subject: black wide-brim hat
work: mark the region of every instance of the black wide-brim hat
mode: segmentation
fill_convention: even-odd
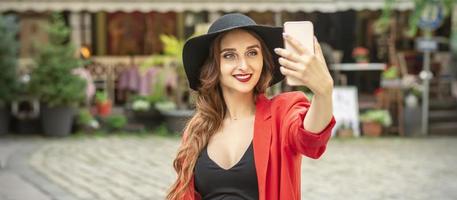
[[[257,25],[254,20],[242,14],[236,13],[227,14],[219,18],[214,22],[212,24],[206,34],[188,39],[184,45],[183,52],[183,62],[190,88],[196,91],[200,85],[200,81],[199,79],[202,66],[209,55],[210,46],[213,40],[221,33],[240,28],[253,31],[262,38],[271,54],[274,62],[274,68],[270,85],[274,85],[284,79],[284,75],[282,75],[279,69],[278,55],[274,52],[274,48],[278,47],[282,48],[284,47],[282,33],[284,28],[278,27],[262,25]]]

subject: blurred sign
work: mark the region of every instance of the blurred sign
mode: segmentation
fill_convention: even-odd
[[[343,126],[350,127],[353,131],[354,136],[360,136],[359,123],[359,110],[358,103],[357,88],[353,86],[343,87],[339,86],[334,88],[333,93],[333,112],[336,122],[335,126],[332,131],[332,135],[334,136],[339,128]]]
[[[438,43],[437,41],[433,39],[423,38],[417,38],[416,41],[416,48],[418,51],[425,52],[433,52],[438,50]]]
[[[428,2],[423,9],[419,20],[418,25],[421,29],[434,30],[438,28],[442,24],[444,17],[444,6],[441,2],[437,1],[431,1],[433,2]]]

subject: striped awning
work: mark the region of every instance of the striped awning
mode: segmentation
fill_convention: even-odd
[[[348,10],[381,10],[384,6],[384,0],[167,0],[75,0],[0,0],[0,12],[11,11],[21,12],[28,11],[44,12],[45,11],[67,11],[78,12],[82,11],[95,12],[101,11],[112,12],[118,11],[131,12],[137,11],[144,12],[156,11],[161,12],[165,12],[172,11],[176,12],[189,11],[220,11],[231,12],[236,11],[240,12],[257,11],[261,12],[266,11],[272,11],[276,12],[280,11],[297,12],[295,11],[311,12],[315,11],[324,12],[332,12]],[[414,7],[413,0],[396,0],[395,10],[408,10]]]

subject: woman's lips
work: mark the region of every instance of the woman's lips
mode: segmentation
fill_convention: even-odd
[[[250,80],[252,76],[252,74],[236,74],[238,75],[233,75],[238,81],[242,82],[246,82]]]

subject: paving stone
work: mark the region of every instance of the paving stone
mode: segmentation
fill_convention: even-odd
[[[5,200],[24,200],[28,199],[39,200],[51,200],[51,198],[40,191],[34,187],[29,183],[17,175],[13,173],[5,172],[0,172],[0,199]]]
[[[318,160],[303,157],[301,182],[302,199],[345,199],[364,200],[391,199],[395,200],[456,199],[457,195],[457,173],[454,169],[457,163],[457,138],[449,137],[445,138],[395,138],[331,140],[324,155]],[[154,136],[144,137],[115,137],[74,139],[50,141],[31,156],[32,167],[82,199],[164,199],[166,191],[176,177],[172,164],[173,160],[180,142],[177,138],[170,138]]]

